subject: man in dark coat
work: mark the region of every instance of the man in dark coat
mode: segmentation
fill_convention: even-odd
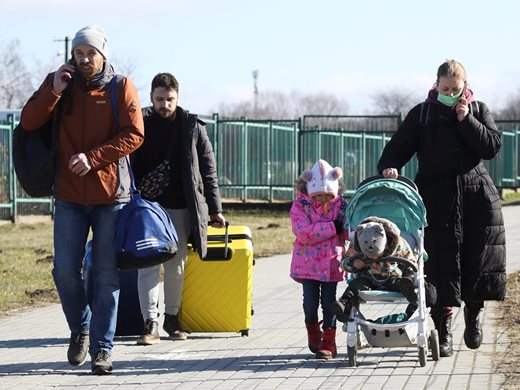
[[[207,249],[207,229],[209,216],[215,227],[223,227],[225,223],[219,194],[216,164],[212,147],[203,122],[177,105],[179,89],[178,83],[174,76],[168,73],[160,73],[153,78],[151,88],[151,100],[154,106],[143,108],[145,131],[145,140],[142,146],[134,153],[132,165],[137,185],[144,197],[158,202],[166,209],[171,218],[177,233],[179,250],[175,257],[164,264],[164,289],[165,311],[163,328],[173,340],[184,340],[188,336],[180,328],[177,316],[181,304],[184,278],[184,265],[188,255],[187,243],[191,242],[193,248],[201,258],[205,257]],[[160,265],[139,270],[138,288],[141,312],[145,321],[144,331],[137,341],[139,345],[157,344],[160,340],[158,329],[158,308],[160,273]],[[166,183],[162,183],[153,172],[164,174],[166,169]],[[151,192],[149,186],[156,190]]]
[[[464,311],[465,325],[464,339],[468,348],[474,349],[479,347],[483,337],[479,316],[484,300],[504,300],[506,291],[506,266],[505,235],[499,195],[482,161],[492,159],[498,152],[502,144],[501,135],[485,103],[473,101],[473,92],[467,87],[465,70],[461,64],[451,59],[439,66],[436,85],[429,93],[427,100],[413,108],[385,148],[378,163],[378,171],[386,177],[397,177],[398,171],[417,152],[418,170],[415,180],[426,207],[428,226],[425,231],[425,248],[430,258],[425,264],[425,273],[437,289],[438,299],[430,311],[439,334],[441,356],[452,356],[451,318],[453,306],[461,306],[461,300],[465,303]]]

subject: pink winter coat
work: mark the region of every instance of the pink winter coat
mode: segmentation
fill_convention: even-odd
[[[297,191],[297,199],[293,202],[290,212],[292,230],[296,237],[293,252],[290,273],[291,278],[299,282],[304,279],[310,279],[325,282],[338,282],[344,280],[345,274],[340,268],[340,263],[344,249],[344,241],[349,239],[346,230],[337,236],[333,221],[339,218],[345,223],[347,202],[339,196],[329,202],[329,210],[325,212],[321,203],[313,200],[306,194]]]

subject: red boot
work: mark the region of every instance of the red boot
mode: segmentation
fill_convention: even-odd
[[[311,351],[311,352],[315,353],[318,351],[321,341],[322,336],[322,332],[320,326],[321,322],[317,322],[319,323],[311,324],[306,324],[308,340],[308,346]]]
[[[334,358],[337,354],[336,339],[336,328],[329,327],[331,328],[325,328],[323,333],[323,337],[317,353],[316,354],[316,358],[321,359],[326,359],[326,360]]]

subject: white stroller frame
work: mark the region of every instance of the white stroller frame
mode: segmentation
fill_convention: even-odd
[[[423,251],[424,245],[424,225],[413,234],[415,243],[410,243],[417,261],[417,266],[405,258],[393,257],[384,258],[381,260],[400,262],[412,267],[416,273],[417,300],[418,308],[410,318],[403,322],[381,324],[366,320],[360,309],[353,306],[348,316],[346,324],[348,361],[350,366],[357,366],[357,350],[368,345],[370,346],[387,348],[394,347],[408,347],[417,346],[419,360],[421,367],[425,366],[429,349],[431,349],[432,360],[437,361],[439,357],[439,340],[436,328],[429,331],[427,315],[429,311],[426,306]],[[378,302],[407,302],[400,292],[376,290],[367,290],[358,292],[360,303],[371,301]],[[385,179],[381,176],[377,176],[366,179],[358,187],[357,192],[367,185],[379,182],[384,186],[388,183],[393,186],[397,181],[401,185],[405,185],[409,187],[415,192],[422,206],[415,184],[410,180],[402,176],[397,179]],[[387,218],[383,215],[374,215],[378,217]]]

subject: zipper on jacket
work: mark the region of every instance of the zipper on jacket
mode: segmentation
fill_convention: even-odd
[[[83,102],[82,107],[82,150],[84,154],[85,146],[85,116],[86,106],[85,108],[86,100],[85,95],[88,91],[87,87],[82,95]],[[78,176],[81,181],[83,189],[83,204],[87,204],[87,189],[85,176]]]
[[[196,191],[196,187],[193,182],[194,173],[193,168],[193,156],[192,152],[193,144],[193,128],[190,121],[190,117],[187,112],[185,121],[183,121],[182,126],[183,131],[187,127],[188,128],[187,137],[188,138],[185,142],[189,144],[187,159],[188,163],[188,171],[192,173],[189,178],[189,182],[192,193],[192,197],[194,201],[195,208],[196,220],[194,226],[196,230],[196,235],[201,238],[201,231],[200,226],[201,220],[199,220],[199,215],[201,215],[199,204],[197,200]],[[202,249],[203,244],[201,239],[200,246],[202,247],[197,249]],[[185,123],[189,125],[185,127]],[[189,204],[188,209],[189,211]]]

